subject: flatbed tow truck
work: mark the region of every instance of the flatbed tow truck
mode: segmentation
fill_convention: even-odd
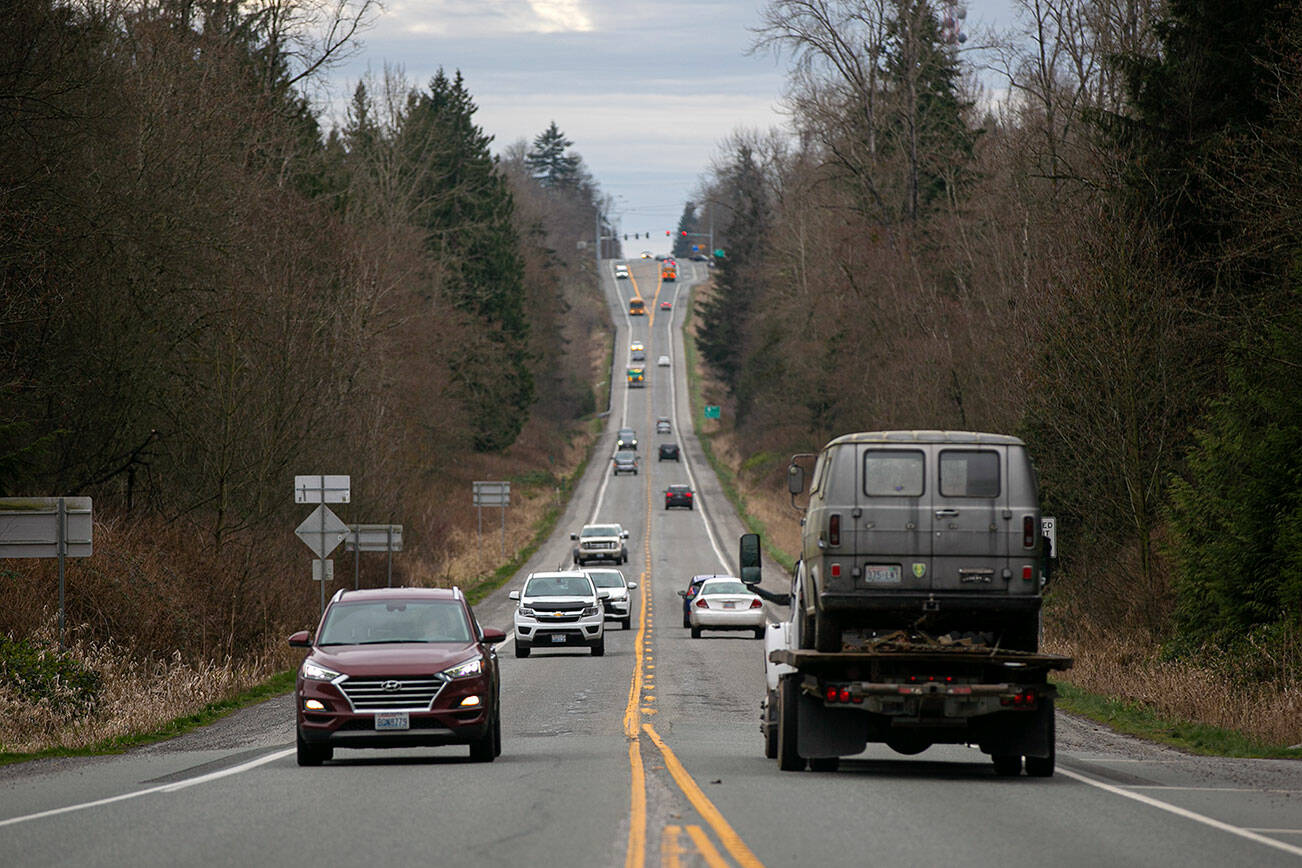
[[[901,754],[912,755],[938,743],[974,744],[992,757],[996,775],[1014,776],[1024,768],[1030,777],[1051,777],[1055,764],[1054,701],[1056,692],[1048,673],[1071,668],[1072,658],[1058,655],[1007,650],[986,646],[977,639],[895,631],[885,635],[845,634],[842,652],[828,652],[800,649],[794,621],[770,625],[766,635],[766,674],[768,686],[761,722],[766,752],[784,770],[836,771],[840,757],[861,753],[869,742],[884,743]]]

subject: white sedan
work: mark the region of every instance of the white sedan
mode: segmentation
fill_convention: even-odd
[[[664,367],[670,366],[671,363],[669,355],[660,355],[657,361],[657,365]]]
[[[689,621],[692,638],[700,638],[702,630],[744,630],[753,631],[756,638],[763,638],[766,629],[767,619],[762,600],[737,578],[725,577],[705,581],[689,606]]]

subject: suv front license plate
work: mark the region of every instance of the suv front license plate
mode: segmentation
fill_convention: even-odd
[[[375,730],[379,731],[388,730],[406,730],[410,729],[409,712],[377,712],[375,715]]]
[[[554,644],[561,644],[565,643],[567,637],[563,634],[552,634],[550,637],[551,642]]]

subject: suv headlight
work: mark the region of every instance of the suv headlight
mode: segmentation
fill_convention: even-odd
[[[583,608],[581,613],[581,617],[591,617],[597,615],[601,610],[601,605],[591,606]]]
[[[307,660],[301,666],[300,672],[305,679],[323,681],[331,681],[339,677],[341,673]]]
[[[522,616],[531,618],[536,617],[536,613],[532,608],[524,606],[519,606],[517,612]]]
[[[483,670],[483,661],[481,657],[477,657],[457,665],[444,670],[441,674],[446,677],[451,678],[460,678],[479,675]]]

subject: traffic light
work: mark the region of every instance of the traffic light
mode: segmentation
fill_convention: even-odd
[[[670,230],[666,230],[665,233],[665,234],[667,237],[672,235],[670,234],[672,234]]]
[[[682,237],[687,237],[688,233],[684,229],[681,233]]]
[[[623,240],[629,240],[628,234],[626,232],[623,237]]]

